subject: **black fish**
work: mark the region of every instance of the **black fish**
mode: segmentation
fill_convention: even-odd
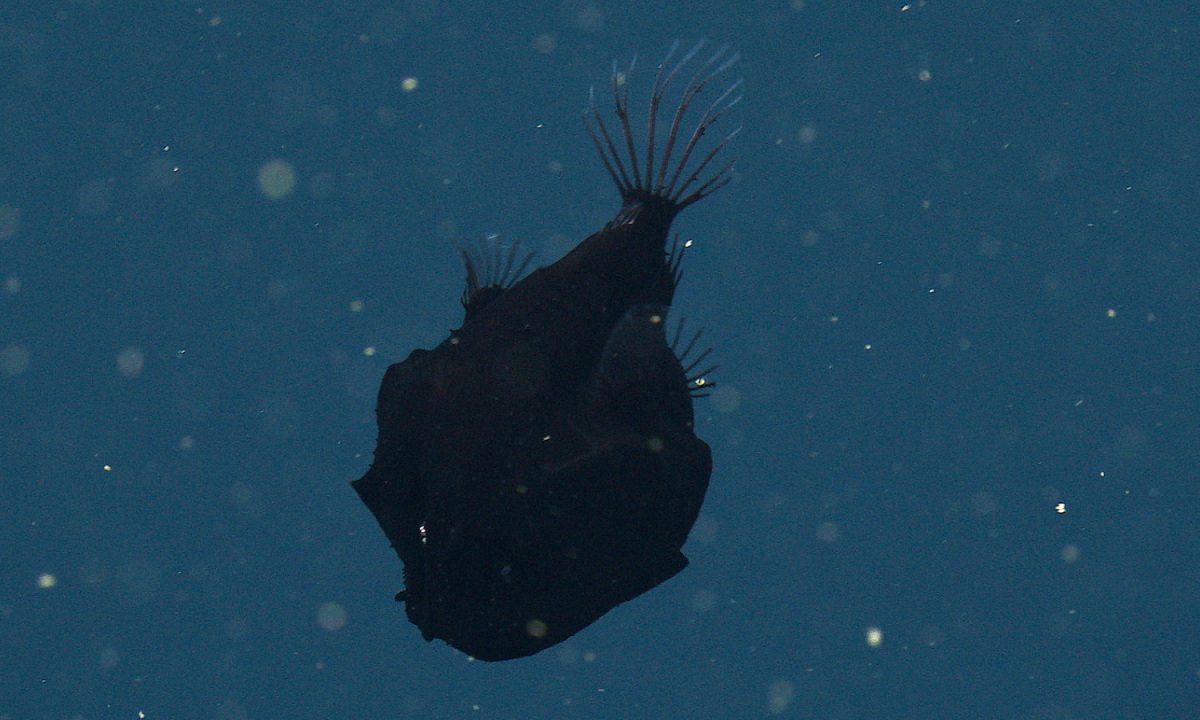
[[[698,143],[708,129],[735,102],[736,80],[708,105],[689,136],[680,126],[687,111],[738,58],[720,49],[694,71],[686,67],[702,49],[702,42],[672,65],[673,49],[659,67],[650,100],[645,152],[637,150],[631,128],[625,74],[614,71],[612,86],[620,135],[610,135],[593,100],[585,117],[587,128],[624,201],[614,219],[560,260],[514,283],[524,266],[517,254],[464,254],[467,272],[463,325],[432,351],[414,350],[407,359],[388,368],[377,398],[378,441],[372,468],[352,486],[376,518],[404,564],[405,589],[396,596],[427,641],[437,637],[472,657],[492,661],[531,655],[568,638],[617,605],[649,590],[680,572],[688,562],[680,550],[700,511],[711,473],[710,448],[693,433],[692,395],[703,375],[689,376],[699,359],[684,367],[663,327],[679,276],[680,247],[666,248],[673,217],[730,181],[732,162],[704,173],[732,133],[704,154]],[[671,117],[659,117],[664,94],[681,73],[692,74]],[[655,133],[658,121],[670,122],[656,156]]]

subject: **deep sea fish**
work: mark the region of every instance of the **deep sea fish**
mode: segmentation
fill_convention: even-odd
[[[433,350],[418,349],[386,371],[377,400],[378,439],[372,466],[353,486],[403,561],[405,589],[396,596],[427,641],[438,638],[476,659],[494,661],[532,655],[573,635],[616,606],[646,592],[680,572],[688,562],[680,550],[699,513],[712,471],[710,448],[694,434],[692,398],[704,386],[703,355],[689,356],[692,344],[668,339],[667,316],[679,278],[682,246],[669,237],[675,215],[730,182],[733,162],[716,160],[736,131],[710,144],[700,142],[713,125],[736,101],[740,80],[719,81],[739,58],[722,48],[711,52],[702,41],[676,60],[676,45],[659,66],[648,101],[644,141],[634,141],[626,72],[614,71],[611,85],[616,121],[610,129],[593,99],[584,117],[587,129],[622,198],[622,207],[608,224],[556,262],[518,279],[529,259],[519,252],[485,244],[464,253],[467,279],[463,324]],[[663,112],[664,96],[678,88],[678,104]]]

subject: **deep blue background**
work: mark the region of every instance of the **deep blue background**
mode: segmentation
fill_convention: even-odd
[[[6,3],[0,18],[0,718],[629,718],[1195,718],[1200,694],[1200,393],[1200,172],[1200,26],[1189,3],[877,2],[611,3],[571,0],[531,10],[505,3],[111,2]],[[387,364],[439,341],[460,318],[456,239],[494,232],[535,245],[548,263],[612,217],[618,202],[579,121],[590,84],[605,84],[612,59],[642,52],[644,73],[672,39],[707,35],[740,49],[746,96],[727,126],[742,124],[737,182],[683,214],[676,228],[694,240],[677,311],[703,323],[720,363],[721,394],[698,403],[699,433],[713,445],[717,468],[684,574],[534,659],[475,664],[439,643],[425,644],[393,599],[401,564],[346,483],[366,470],[374,443],[374,392]],[[297,168],[297,191],[279,202],[257,191],[258,168],[276,158]],[[324,630],[317,615],[330,602],[347,613],[343,628]],[[145,358],[141,372],[119,372],[120,354]],[[867,647],[865,628],[883,629],[883,646]]]

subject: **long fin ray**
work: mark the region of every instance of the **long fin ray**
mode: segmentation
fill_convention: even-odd
[[[663,102],[673,83],[709,43],[703,38],[674,62],[680,44],[676,40],[657,67],[647,110],[644,151],[640,154],[630,118],[629,80],[636,62],[636,56],[626,71],[620,71],[614,61],[611,85],[613,108],[620,128],[611,133],[597,106],[594,90],[589,93],[589,104],[584,113],[585,124],[602,162],[626,204],[645,201],[657,197],[668,202],[676,212],[716,191],[732,180],[733,160],[727,162],[709,175],[705,175],[718,155],[739,132],[732,131],[695,162],[702,139],[711,127],[742,99],[734,94],[742,84],[742,78],[735,78],[700,115],[690,133],[681,137],[687,114],[701,93],[740,60],[740,55],[724,46],[718,48],[692,73],[681,93],[660,146],[659,129]]]

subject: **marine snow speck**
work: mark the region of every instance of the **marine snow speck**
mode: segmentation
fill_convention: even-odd
[[[381,526],[404,565],[404,589],[396,596],[427,641],[437,638],[475,658],[492,661],[529,656],[570,637],[619,604],[636,597],[679,573],[688,562],[680,551],[698,515],[711,476],[711,449],[694,434],[692,398],[704,375],[694,371],[703,358],[677,352],[679,333],[669,343],[665,323],[679,277],[681,246],[667,241],[676,214],[728,183],[733,161],[717,160],[736,130],[714,143],[701,142],[714,123],[735,103],[740,80],[719,81],[739,57],[724,50],[707,51],[702,41],[676,61],[675,46],[659,66],[647,107],[644,145],[635,141],[626,76],[614,70],[611,87],[617,122],[606,124],[593,99],[585,116],[586,127],[624,202],[612,221],[557,262],[516,281],[525,267],[517,252],[484,247],[465,254],[467,281],[464,324],[433,350],[418,349],[386,371],[377,399],[378,440],[372,467],[352,485]],[[675,112],[661,110],[670,89],[682,88]]]

